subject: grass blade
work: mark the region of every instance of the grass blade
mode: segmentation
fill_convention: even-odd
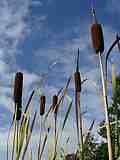
[[[33,120],[31,125],[29,134],[27,140],[26,144],[25,145],[24,152],[23,150],[22,160],[24,160],[25,155],[27,150],[27,148],[29,144],[30,139],[32,134],[33,128],[35,123],[37,112],[35,112]]]

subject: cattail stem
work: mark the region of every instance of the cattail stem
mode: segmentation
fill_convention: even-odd
[[[43,144],[40,155],[40,160],[41,160],[45,146],[45,145],[47,141],[48,134],[48,132],[45,136]]]
[[[15,119],[14,130],[13,140],[12,153],[12,160],[14,159],[14,155],[15,147],[15,143],[16,131],[16,121]]]
[[[42,128],[43,118],[44,117],[40,116],[40,137],[39,141],[38,154],[38,160],[40,160],[41,147],[41,142],[42,132]]]
[[[75,103],[76,117],[76,122],[77,132],[78,146],[80,146],[80,138],[79,134],[80,136],[79,131],[79,124],[78,111],[78,105],[77,101],[78,103],[77,99],[78,97],[77,96],[77,92],[75,92]]]
[[[8,149],[9,145],[9,141],[11,130],[14,125],[15,117],[15,113],[13,116],[12,122],[9,129],[7,141],[7,160],[8,160],[9,154],[9,147]]]
[[[54,155],[56,155],[56,151],[57,143],[57,113],[54,114],[55,124],[55,146]]]
[[[81,147],[81,151],[82,157],[81,155],[82,160],[83,160],[83,129],[82,120],[82,116],[80,104],[80,92],[77,93],[78,100],[77,104],[78,102],[78,110],[79,116],[80,130],[80,137]]]
[[[101,53],[99,53],[99,61],[100,65],[101,77],[102,82],[103,94],[104,104],[105,112],[106,124],[107,136],[108,146],[109,160],[112,160],[112,149],[111,138],[110,129],[110,125],[108,111],[108,102],[107,98],[106,89],[104,75],[103,67]]]
[[[17,160],[17,156],[19,148],[18,137],[19,139],[19,121],[17,121],[16,124],[16,158]]]
[[[42,119],[45,112],[45,108],[46,98],[43,94],[40,98],[40,121],[41,121],[40,125],[41,123],[40,128],[40,136],[38,150],[38,160],[40,160],[40,153],[41,147],[40,149],[41,144],[41,140],[42,128]]]
[[[54,133],[54,142],[55,140],[54,149],[54,158],[56,155],[57,141],[57,120],[58,106],[59,108],[58,101],[58,97],[59,96],[55,95],[54,94],[53,98],[52,102],[53,100],[52,105],[54,113],[54,120],[55,124]]]
[[[81,79],[79,69],[79,47],[78,49],[77,62],[76,71],[74,75],[75,79],[75,101],[76,115],[76,120],[77,132],[78,142],[78,146],[81,147],[81,155],[83,151],[83,133],[82,129],[83,131],[82,122],[82,117],[80,105],[80,99],[81,85]],[[83,156],[82,155],[82,160],[83,160]]]

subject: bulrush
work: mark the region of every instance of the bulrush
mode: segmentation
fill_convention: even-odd
[[[14,96],[15,108],[16,116],[16,120],[20,120],[21,116],[22,108],[22,97],[23,83],[23,74],[21,72],[17,72],[15,76],[14,89]]]
[[[45,112],[45,108],[46,98],[43,94],[40,98],[40,115],[43,116]]]
[[[76,72],[74,73],[75,81],[75,86],[76,92],[81,92],[81,83],[80,72]]]
[[[102,28],[101,24],[98,24],[96,17],[94,8],[92,8],[93,22],[92,26],[91,27],[91,35],[93,48],[95,49],[96,53],[100,53],[98,52],[102,53],[104,50],[104,41]]]
[[[58,102],[58,97],[59,96],[55,95],[54,94],[52,104],[54,113],[57,114],[58,108],[57,104]]]
[[[75,84],[75,88],[76,92],[81,92],[81,79],[79,69],[79,49],[78,47],[78,52],[77,63],[76,70],[74,74]]]

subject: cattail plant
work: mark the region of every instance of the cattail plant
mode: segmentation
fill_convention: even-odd
[[[52,105],[54,113],[55,114],[57,114],[58,108],[57,104],[58,102],[58,96],[56,95],[54,95],[52,101]]]
[[[58,96],[56,95],[54,95],[52,101],[52,105],[54,114],[55,126],[55,133],[54,131],[55,135],[55,144],[54,157],[56,156],[56,152],[57,140],[57,117],[58,107],[57,102],[58,104]]]
[[[91,35],[93,46],[94,50],[95,48],[96,53],[100,54],[99,55],[99,61],[100,65],[101,77],[102,82],[103,94],[104,102],[105,112],[106,124],[107,136],[108,146],[109,160],[112,160],[112,149],[111,140],[110,125],[108,111],[108,102],[106,90],[106,82],[104,76],[104,72],[103,67],[101,54],[104,50],[104,41],[103,34],[101,26],[101,24],[98,24],[95,12],[95,10],[96,9],[92,8],[92,14],[94,22],[91,27]]]
[[[43,116],[45,112],[45,106],[46,98],[43,94],[40,98],[40,115]]]
[[[41,144],[41,140],[42,128],[42,124],[43,120],[42,119],[45,112],[45,109],[46,99],[45,95],[41,95],[40,98],[40,116],[41,120],[40,118],[41,123],[40,128],[40,137],[38,151],[38,160],[42,159],[41,158],[41,152],[40,154],[41,149],[40,148]]]
[[[15,77],[14,88],[14,100],[15,106],[16,120],[19,121],[21,117],[22,105],[22,97],[23,83],[23,74],[21,72],[17,72]]]
[[[82,121],[82,117],[80,104],[80,100],[81,84],[81,79],[79,69],[79,47],[78,49],[77,64],[75,74],[74,72],[75,86],[75,100],[76,116],[76,120],[77,132],[78,144],[80,148],[81,146],[81,154],[83,154],[83,132]],[[82,158],[83,160],[83,155]]]
[[[104,41],[102,28],[101,24],[98,23],[97,20],[94,8],[92,8],[93,19],[93,23],[91,27],[91,32],[92,42],[93,48],[94,48],[96,53],[99,54],[97,53],[102,53],[104,50]]]
[[[12,156],[12,160],[13,160],[14,156],[15,140],[15,139],[17,140],[16,145],[16,154],[18,150],[18,136],[19,136],[18,134],[19,130],[18,132],[19,126],[19,121],[21,117],[22,107],[22,98],[23,82],[23,73],[19,72],[17,72],[15,76],[14,87],[14,95],[15,111],[14,115],[15,119],[15,128],[14,132],[13,145]]]

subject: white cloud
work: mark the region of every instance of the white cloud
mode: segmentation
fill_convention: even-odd
[[[13,113],[14,111],[14,104],[12,98],[9,97],[4,95],[2,96],[1,94],[0,99],[0,105],[4,106],[5,107],[11,112]]]
[[[32,0],[31,4],[34,6],[41,7],[43,5],[41,1],[39,0]]]
[[[1,89],[2,89],[0,93],[1,94],[0,99],[0,104],[7,108],[11,111],[13,111],[12,107],[11,107],[13,102],[11,97],[8,97],[11,95],[12,91],[13,90],[9,88],[13,85],[14,75],[14,74],[15,73],[11,72],[12,66],[17,65],[13,63],[13,58],[15,61],[16,50],[17,52],[17,47],[19,43],[27,34],[29,29],[24,19],[28,14],[29,10],[29,5],[30,1],[28,0],[17,1],[17,2],[13,0],[8,1],[6,0],[2,0],[0,3],[0,38],[1,36],[0,43],[0,81]]]

